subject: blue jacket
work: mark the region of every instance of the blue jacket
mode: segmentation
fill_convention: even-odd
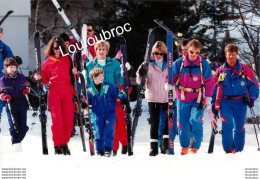
[[[101,66],[98,62],[97,58],[94,60],[87,63],[86,68],[86,76],[87,82],[86,86],[89,87],[91,86],[91,80],[89,76],[90,72],[93,68],[100,68],[104,70],[104,82],[108,82],[113,84],[118,83],[119,85],[123,85],[123,77],[121,76],[121,72],[120,63],[115,60],[116,59],[110,59],[112,58],[108,57],[104,60],[106,60],[106,64],[105,66]]]
[[[122,102],[122,100],[127,98],[127,97],[123,90],[119,89],[117,85],[105,82],[103,82],[101,87],[100,94],[99,93],[96,88],[94,84],[93,79],[92,82],[91,87],[87,89],[87,92],[89,105],[92,105],[92,109],[94,113],[98,116],[112,115],[114,112],[114,115],[116,115],[115,110],[117,107],[117,102],[116,98],[119,98]]]
[[[4,69],[3,68],[3,63],[5,59],[6,58],[13,57],[13,54],[9,46],[5,44],[1,41],[0,42],[0,70]]]
[[[229,96],[240,96],[244,95],[246,90],[248,89],[250,97],[254,98],[255,100],[258,98],[259,94],[259,86],[255,76],[253,72],[248,65],[241,64],[238,59],[237,62],[236,66],[232,69],[228,67],[227,62],[226,62],[221,66],[218,68],[214,76],[215,80],[215,87],[212,98],[212,104],[215,104],[216,100],[217,87],[219,83],[220,84],[222,89],[222,95]],[[247,78],[244,77],[246,76]]]

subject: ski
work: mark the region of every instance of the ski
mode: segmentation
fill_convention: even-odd
[[[14,12],[13,10],[9,10],[6,14],[1,20],[0,23],[0,27],[1,25],[5,20],[8,16]]]
[[[146,79],[146,75],[142,76],[141,82],[138,88],[137,101],[134,109],[133,110],[133,121],[131,133],[132,137],[131,138],[131,143],[132,149],[131,154],[133,154],[133,151],[134,139],[137,126],[139,117],[141,116],[142,110],[142,99],[144,98],[145,86]],[[155,34],[152,33],[153,29],[149,29],[149,31],[147,43],[145,55],[144,60],[144,67],[148,72],[149,62],[150,62],[152,46],[154,43]]]
[[[46,111],[47,109],[45,103],[44,105],[45,94],[43,88],[42,79],[38,80],[38,92],[39,98],[40,112],[39,119],[40,117],[41,126],[42,144],[42,148],[43,154],[48,155],[47,136],[46,128],[47,118]],[[42,75],[41,66],[40,42],[39,32],[36,31],[34,35],[35,54],[36,60],[37,71]]]
[[[130,103],[129,96],[129,80],[127,70],[125,66],[125,65],[127,61],[127,48],[126,44],[121,44],[123,45],[120,45],[121,56],[120,61],[121,59],[121,64],[123,64],[124,70],[123,76],[124,82],[124,90],[127,96],[128,102],[129,103]],[[125,118],[127,131],[128,149],[128,154],[129,156],[133,155],[133,151],[132,140],[131,130],[132,124],[132,120],[131,115],[130,113],[126,113],[126,117]]]
[[[174,153],[174,139],[173,141],[174,136],[173,132],[174,118],[174,104],[173,93],[173,89],[172,89],[168,91],[168,133],[169,137],[168,144],[168,153],[169,155],[173,155]],[[168,72],[168,83],[172,85],[173,87],[173,78],[172,80],[173,73],[173,69],[172,71],[173,65],[173,33],[170,31],[168,31],[167,34],[167,54]]]
[[[211,152],[212,154],[214,149],[215,135],[218,134],[217,127],[217,120],[218,116],[215,115],[214,117],[212,113],[208,111],[209,116],[211,120],[211,126],[212,130],[210,140],[208,151],[209,155]]]
[[[181,37],[184,35],[182,33],[178,33],[178,34],[177,36],[173,34],[172,33],[172,37],[175,41],[175,46],[178,47],[177,50],[178,54],[180,54],[180,48],[179,50],[180,42],[182,39]],[[166,31],[167,31],[167,34],[170,30],[171,31],[168,27],[163,24],[163,21],[159,21],[158,19],[154,19],[154,22],[157,24]]]
[[[82,141],[83,151],[86,152],[85,138],[84,131],[84,127],[83,120],[84,122],[82,110],[81,108],[83,107],[81,107],[82,101],[80,101],[80,97],[78,93],[78,90],[77,79],[76,75],[73,75],[74,79],[74,90],[75,90],[74,94],[73,99],[76,104],[75,103],[76,107],[76,119],[80,120],[79,121],[79,125],[78,123],[80,130],[81,139]],[[74,69],[74,63],[73,58],[74,60],[74,54],[75,54],[74,52],[71,58],[70,57],[71,61],[73,67]]]
[[[85,110],[87,113],[86,117],[87,116],[86,120],[84,117],[84,120],[86,124],[86,128],[89,135],[89,144],[90,152],[91,156],[95,155],[94,142],[94,135],[91,121],[89,108],[88,101],[87,93],[86,88],[85,79],[82,73],[79,73],[79,79],[80,77],[79,81],[81,85],[81,89],[82,93],[83,101],[84,102],[88,105],[86,109],[85,107]]]

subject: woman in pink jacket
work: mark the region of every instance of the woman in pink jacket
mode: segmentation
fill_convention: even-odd
[[[43,85],[49,85],[48,98],[48,103],[51,114],[52,120],[52,131],[54,144],[55,154],[59,154],[70,155],[70,151],[68,147],[68,143],[70,139],[72,128],[73,130],[73,120],[74,116],[75,104],[73,100],[73,96],[75,91],[73,87],[73,79],[72,74],[77,74],[76,67],[72,68],[72,64],[69,56],[62,56],[59,46],[66,55],[67,51],[64,40],[59,37],[55,37],[50,40],[46,49],[45,54],[49,57],[42,63],[42,77],[38,74],[35,75],[36,80],[42,78]]]
[[[168,92],[164,88],[166,75],[168,74],[167,61],[164,57],[167,52],[167,48],[165,44],[161,41],[157,41],[154,45],[152,49],[151,55],[156,60],[149,62],[148,73],[142,64],[139,69],[136,73],[137,77],[136,80],[138,84],[140,84],[142,76],[147,73],[146,80],[146,85],[145,96],[148,102],[150,117],[151,128],[150,129],[150,147],[151,149],[149,155],[154,156],[158,155],[158,137],[159,119],[161,107],[164,113],[165,123],[163,133],[163,139],[168,136],[168,122],[167,118],[168,102]]]

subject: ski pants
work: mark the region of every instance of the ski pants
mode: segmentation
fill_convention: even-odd
[[[243,103],[243,98],[236,100],[229,100],[221,98],[220,113],[220,115],[222,123],[222,128],[223,132],[222,137],[222,144],[225,151],[228,150],[233,150],[232,144],[234,141],[235,147],[235,151],[242,151],[244,147],[245,141],[245,122],[247,110],[247,105]]]
[[[105,151],[105,147],[111,150],[113,149],[114,134],[115,130],[116,113],[114,112],[109,112],[111,113],[104,114],[101,116],[96,116],[95,125],[96,123],[96,137],[95,135],[96,150],[99,152],[103,152]]]
[[[75,108],[75,104],[73,100],[73,96],[74,92],[73,86],[69,83],[68,84],[58,83],[52,83],[49,87],[48,100],[49,108],[51,113],[52,121],[52,127],[51,127],[53,135],[54,146],[58,146],[63,144],[67,144],[69,141],[71,136],[71,132],[73,128],[73,121]]]
[[[177,116],[178,118],[179,136],[181,147],[186,148],[188,148],[191,136],[194,141],[194,145],[193,148],[198,149],[200,148],[201,143],[203,136],[203,129],[204,113],[204,109],[200,109],[200,110],[197,109],[199,104],[195,101],[187,102],[183,102],[179,100],[177,100],[177,109],[178,111]],[[190,125],[192,128],[191,135],[190,134]]]
[[[125,119],[126,113],[123,109],[124,104],[118,104],[116,111],[116,116],[115,129],[114,138],[113,147],[113,151],[117,151],[119,148],[119,142],[123,145],[121,146],[126,146],[128,145],[127,136],[126,122]]]
[[[14,98],[10,101],[11,107],[11,113],[14,119],[16,128],[15,130],[12,119],[10,114],[10,110],[8,107],[8,105],[6,105],[6,110],[9,124],[10,128],[9,129],[11,137],[12,144],[19,143],[23,140],[29,128],[27,125],[27,110],[25,98]]]
[[[161,146],[162,136],[163,138],[163,133],[168,134],[168,132],[167,131],[163,132],[164,129],[167,130],[169,129],[164,128],[164,124],[167,123],[168,123],[168,117],[165,118],[164,115],[162,108],[161,107],[160,116],[159,128],[158,133],[158,146]],[[174,104],[174,114],[173,129],[173,136],[172,140],[174,141],[177,133],[177,110],[176,103],[177,99],[175,99]],[[166,115],[168,115],[167,112]]]
[[[167,117],[168,103],[160,103],[148,102],[150,117],[150,121],[151,125],[150,130],[150,136],[151,142],[157,142],[159,137],[158,132],[159,127],[160,115],[161,107],[164,115],[164,124],[163,135],[168,135],[168,123]]]

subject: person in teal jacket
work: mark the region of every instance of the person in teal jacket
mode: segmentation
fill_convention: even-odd
[[[108,82],[113,84],[118,83],[119,85],[123,85],[123,71],[120,66],[120,63],[116,60],[109,57],[107,57],[108,52],[109,52],[110,45],[108,42],[101,40],[103,41],[98,41],[95,45],[95,50],[97,55],[96,59],[87,63],[85,71],[86,71],[87,87],[90,87],[91,85],[91,80],[89,75],[91,70],[94,68],[100,68],[104,70],[104,82]]]
[[[130,105],[127,101],[127,97],[123,90],[119,89],[117,85],[110,83],[104,81],[104,71],[99,68],[94,68],[90,73],[90,78],[92,79],[90,88],[88,88],[87,92],[89,105],[92,105],[92,111],[96,116],[95,120],[96,128],[96,139],[95,139],[97,154],[103,156],[110,157],[113,148],[114,134],[115,128],[116,114],[115,110],[117,107],[117,103],[116,98],[120,99],[122,103],[126,106],[126,111],[130,113],[131,111]]]

